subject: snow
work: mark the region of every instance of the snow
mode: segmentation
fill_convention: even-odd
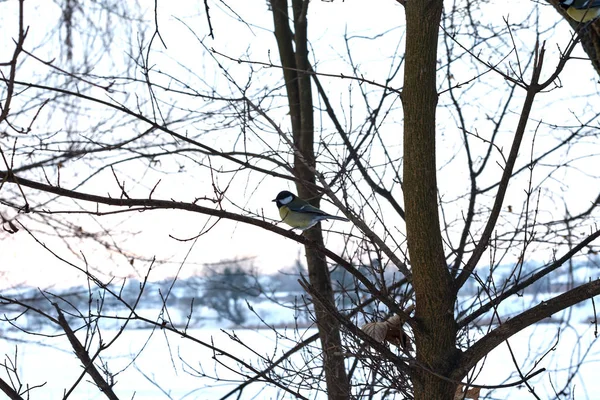
[[[118,340],[104,352],[101,361],[107,364],[111,372],[116,375],[114,390],[120,399],[218,399],[233,389],[248,376],[253,376],[252,368],[263,369],[266,363],[257,361],[258,355],[270,359],[276,358],[300,340],[317,332],[313,329],[298,331],[286,330],[293,340],[284,339],[270,330],[223,329],[195,329],[187,332],[196,340],[187,340],[178,335],[162,330],[126,330]],[[497,385],[519,380],[515,364],[526,374],[546,367],[548,371],[537,376],[530,382],[541,399],[556,398],[554,390],[559,391],[566,385],[571,392],[564,393],[557,398],[594,399],[600,391],[600,381],[596,372],[600,366],[600,347],[594,336],[594,325],[579,323],[571,325],[559,332],[557,324],[541,324],[523,331],[509,340],[515,363],[506,344],[497,347],[477,370],[476,384]],[[13,360],[16,351],[19,377],[22,383],[30,385],[45,385],[31,390],[31,399],[59,399],[82,372],[81,365],[69,348],[65,337],[37,337],[19,334],[0,338],[0,352]],[[253,383],[244,389],[241,399],[277,399],[294,397],[264,383]],[[105,399],[104,395],[97,390],[87,375],[69,398],[74,399]],[[533,399],[524,384],[506,389],[497,389],[488,399]],[[245,365],[209,348],[215,346],[249,364]],[[115,330],[102,332],[103,343],[107,343],[117,334]],[[306,390],[303,395],[318,399],[326,397]],[[576,360],[587,352],[584,364],[577,369]],[[306,361],[298,353],[293,359],[297,366]],[[83,331],[77,334],[82,342],[85,336]],[[97,348],[97,342],[92,342],[92,349]],[[575,377],[569,383],[569,376],[574,373]],[[1,371],[2,378],[6,378],[6,371]],[[215,363],[214,354],[222,364]],[[482,396],[489,392],[483,389]]]

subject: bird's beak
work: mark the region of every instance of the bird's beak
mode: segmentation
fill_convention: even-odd
[[[278,199],[273,199],[272,202],[276,202],[277,200]]]

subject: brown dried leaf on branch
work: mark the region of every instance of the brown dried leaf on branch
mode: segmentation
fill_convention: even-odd
[[[471,388],[465,391],[464,390],[464,385],[460,384],[459,384],[455,393],[454,400],[461,400],[466,399],[479,400],[479,396],[481,388],[477,387]]]
[[[361,328],[364,332],[380,343],[384,342],[385,338],[387,334],[388,326],[386,322],[372,322],[364,325]]]
[[[402,327],[404,323],[403,319],[399,315],[395,315],[384,321],[380,322],[373,322],[365,324],[361,328],[363,331],[374,339],[381,343],[388,342],[400,348],[405,351],[411,351],[412,347],[409,336],[405,332]],[[413,310],[412,306],[406,310],[408,314]]]

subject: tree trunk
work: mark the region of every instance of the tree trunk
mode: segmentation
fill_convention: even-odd
[[[439,222],[437,198],[435,135],[436,131],[435,115],[437,103],[436,76],[437,45],[442,6],[442,0],[406,1],[406,12],[407,26],[404,88],[402,94],[404,113],[404,193],[408,246],[413,275],[413,283],[416,299],[415,317],[417,324],[415,339],[417,362],[412,372],[415,400],[452,400],[457,386],[439,376],[449,376],[457,360],[458,352],[455,346],[456,338],[456,326],[454,316],[455,293],[451,276],[445,261]]]
[[[299,198],[308,199],[314,206],[319,207],[319,196],[314,190],[315,177],[313,171],[316,164],[314,152],[314,128],[311,77],[308,72],[309,68],[307,43],[307,16],[308,0],[292,0],[294,31],[293,36],[289,24],[287,0],[271,0],[272,10],[274,18],[275,33],[281,59],[288,98],[295,150],[294,159],[294,175],[299,179],[296,184]],[[350,398],[350,387],[346,374],[340,334],[340,327],[336,319],[331,317],[324,308],[315,302],[316,320],[323,353],[323,363],[329,399],[341,400]],[[305,247],[310,283],[317,292],[334,304],[334,296],[325,256],[313,247]],[[303,234],[312,241],[323,247],[323,239],[320,223]]]

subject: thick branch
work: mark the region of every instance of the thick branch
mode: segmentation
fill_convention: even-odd
[[[192,203],[152,199],[132,198],[113,198],[78,192],[37,182],[22,178],[17,178],[11,173],[0,171],[0,180],[13,183],[17,181],[24,186],[65,197],[114,206],[125,207],[140,207],[144,209],[175,209],[184,210],[236,221],[260,227],[278,234],[315,249],[341,266],[355,277],[379,300],[388,306],[391,310],[404,317],[409,322],[413,320],[408,316],[391,300],[379,290],[361,273],[349,262],[337,254],[302,235],[297,234],[289,230],[277,226],[265,220],[249,217],[219,209],[214,209],[197,205]],[[91,210],[89,214],[95,214]]]
[[[0,390],[6,394],[11,400],[24,400],[11,386],[2,379],[0,377]]]
[[[530,326],[558,312],[568,308],[582,301],[593,297],[600,294],[600,279],[595,281],[585,284],[566,292],[547,301],[542,302],[536,306],[525,311],[513,318],[503,324],[480,339],[472,346],[461,355],[458,366],[452,375],[452,379],[460,379],[494,348],[513,335]]]
[[[587,246],[600,236],[600,230],[590,235],[569,251],[557,260],[552,263],[530,277],[521,281],[502,293],[492,300],[483,305],[463,319],[458,322],[459,329],[466,326],[470,323],[496,306],[509,297],[528,287],[561,266],[566,262],[572,259],[576,253]]]
[[[101,391],[111,400],[120,400],[113,391],[111,385],[104,379],[91,360],[87,351],[78,339],[73,331],[70,327],[58,305],[54,304],[54,306],[58,313],[58,323],[64,331],[76,355],[82,363],[86,371],[90,376]]]

